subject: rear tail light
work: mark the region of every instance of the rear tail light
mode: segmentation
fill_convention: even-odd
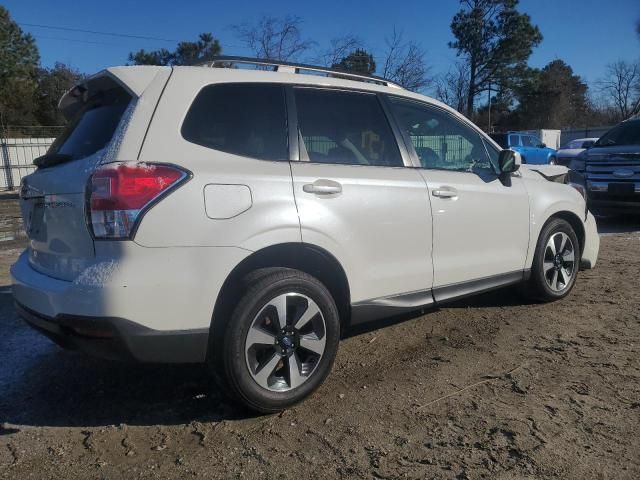
[[[188,172],[175,166],[163,164],[115,163],[100,167],[91,175],[88,191],[88,199],[89,221],[95,239],[127,239],[131,238],[139,222],[146,211],[160,199],[185,181],[189,176]]]

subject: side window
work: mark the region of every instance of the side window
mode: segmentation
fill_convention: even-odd
[[[526,135],[524,135],[520,138],[522,138],[523,146],[528,147],[535,147],[536,145],[534,144],[533,137]]]
[[[391,129],[376,95],[372,94],[304,88],[296,88],[295,93],[296,106],[300,133],[309,161],[319,163],[383,166],[403,166],[403,161]]]
[[[509,145],[513,147],[522,145],[520,143],[520,136],[516,135],[509,135]]]
[[[439,108],[395,97],[390,97],[392,108],[401,128],[409,136],[423,168],[459,171],[473,171],[480,169],[494,171],[489,158],[483,141],[478,133],[445,111]]]
[[[205,87],[199,93],[190,107],[181,129],[182,136],[188,141],[213,149],[237,155],[266,160],[289,160],[286,106],[283,87],[279,85],[261,84],[217,84]]]

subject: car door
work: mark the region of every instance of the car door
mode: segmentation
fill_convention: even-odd
[[[432,302],[431,291],[433,275],[431,256],[431,210],[426,185],[419,172],[404,163],[411,161],[397,142],[377,94],[364,92],[304,87],[294,87],[288,93],[296,112],[293,121],[297,124],[300,160],[291,162],[295,199],[299,215],[303,242],[318,246],[329,252],[343,265],[350,285],[351,301],[355,305],[353,322],[360,320],[358,311],[375,310],[382,316]]]
[[[532,153],[530,150],[529,142],[526,139],[524,135],[514,135],[517,139],[519,147],[514,149],[520,153],[522,157],[522,163],[534,163],[532,156],[531,158]]]
[[[537,164],[545,164],[549,162],[547,157],[549,150],[546,146],[542,147],[543,143],[541,139],[535,136],[531,136],[532,150],[533,148]]]
[[[527,163],[534,164],[538,164],[542,163],[541,160],[542,153],[539,147],[539,141],[536,140],[535,137],[528,135],[522,135],[521,139],[523,144],[525,148],[525,154]]]
[[[509,137],[508,145],[509,146],[505,148],[509,148],[520,153],[524,159],[525,156],[526,148],[522,144],[521,140],[521,136],[516,134],[509,134],[508,139]]]
[[[408,147],[413,149],[417,165],[428,186],[431,201],[433,224],[434,297],[437,301],[516,281],[522,278],[529,241],[529,201],[522,179],[517,174],[504,184],[496,173],[498,152],[490,143],[485,141],[475,128],[439,107],[391,95],[388,102]]]

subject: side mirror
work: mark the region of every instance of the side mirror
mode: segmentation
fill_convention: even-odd
[[[507,149],[500,152],[499,159],[499,169],[501,175],[508,175],[512,173],[517,171],[520,167],[522,163],[522,159],[520,153],[516,152],[517,151]]]
[[[522,163],[521,155],[517,152],[512,150],[501,150],[499,157],[499,170],[500,168],[499,178],[503,185],[509,187],[511,186],[511,174],[519,169]]]

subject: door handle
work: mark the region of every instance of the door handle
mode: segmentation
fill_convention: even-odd
[[[342,185],[339,183],[331,180],[325,179],[318,179],[312,183],[303,185],[303,191],[307,193],[311,193],[319,195],[324,195],[337,194],[342,192]]]
[[[441,198],[454,198],[458,196],[458,192],[455,188],[447,186],[443,186],[441,187],[433,190],[432,193],[433,196]]]

